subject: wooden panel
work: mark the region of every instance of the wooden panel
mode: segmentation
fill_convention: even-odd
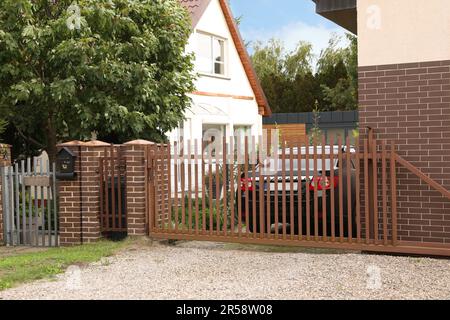
[[[279,142],[282,144],[286,144],[287,147],[297,147],[298,145],[306,142],[306,124],[283,124],[281,125],[263,125],[263,130],[267,130],[267,134],[269,142],[269,146],[271,146],[271,138],[274,131],[278,129],[280,132]]]

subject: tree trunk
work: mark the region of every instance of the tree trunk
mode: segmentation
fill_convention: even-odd
[[[51,115],[50,114],[47,120],[46,132],[47,138],[47,145],[46,150],[49,156],[50,168],[56,159],[57,148],[56,146],[57,142],[56,129],[53,122],[53,116]]]

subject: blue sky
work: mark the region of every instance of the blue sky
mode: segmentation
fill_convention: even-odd
[[[302,40],[307,41],[313,44],[314,54],[319,55],[321,50],[327,46],[329,40],[333,33],[344,36],[345,30],[333,23],[315,13],[315,4],[310,0],[231,0],[231,5],[235,16],[242,16],[242,22],[240,27],[243,38],[247,41],[260,41],[265,42],[274,37],[282,40],[288,50],[293,50],[298,42]],[[343,40],[341,45],[345,45],[345,40]]]

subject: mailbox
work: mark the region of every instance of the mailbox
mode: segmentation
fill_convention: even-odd
[[[57,179],[64,180],[72,180],[76,179],[75,166],[75,161],[76,157],[70,150],[66,148],[62,148],[57,154],[56,159],[56,175]]]

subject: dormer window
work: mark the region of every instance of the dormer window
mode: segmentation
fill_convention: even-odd
[[[198,72],[211,75],[226,76],[226,40],[222,38],[212,35],[204,33],[198,32],[197,35],[197,45],[196,60],[197,68]]]

